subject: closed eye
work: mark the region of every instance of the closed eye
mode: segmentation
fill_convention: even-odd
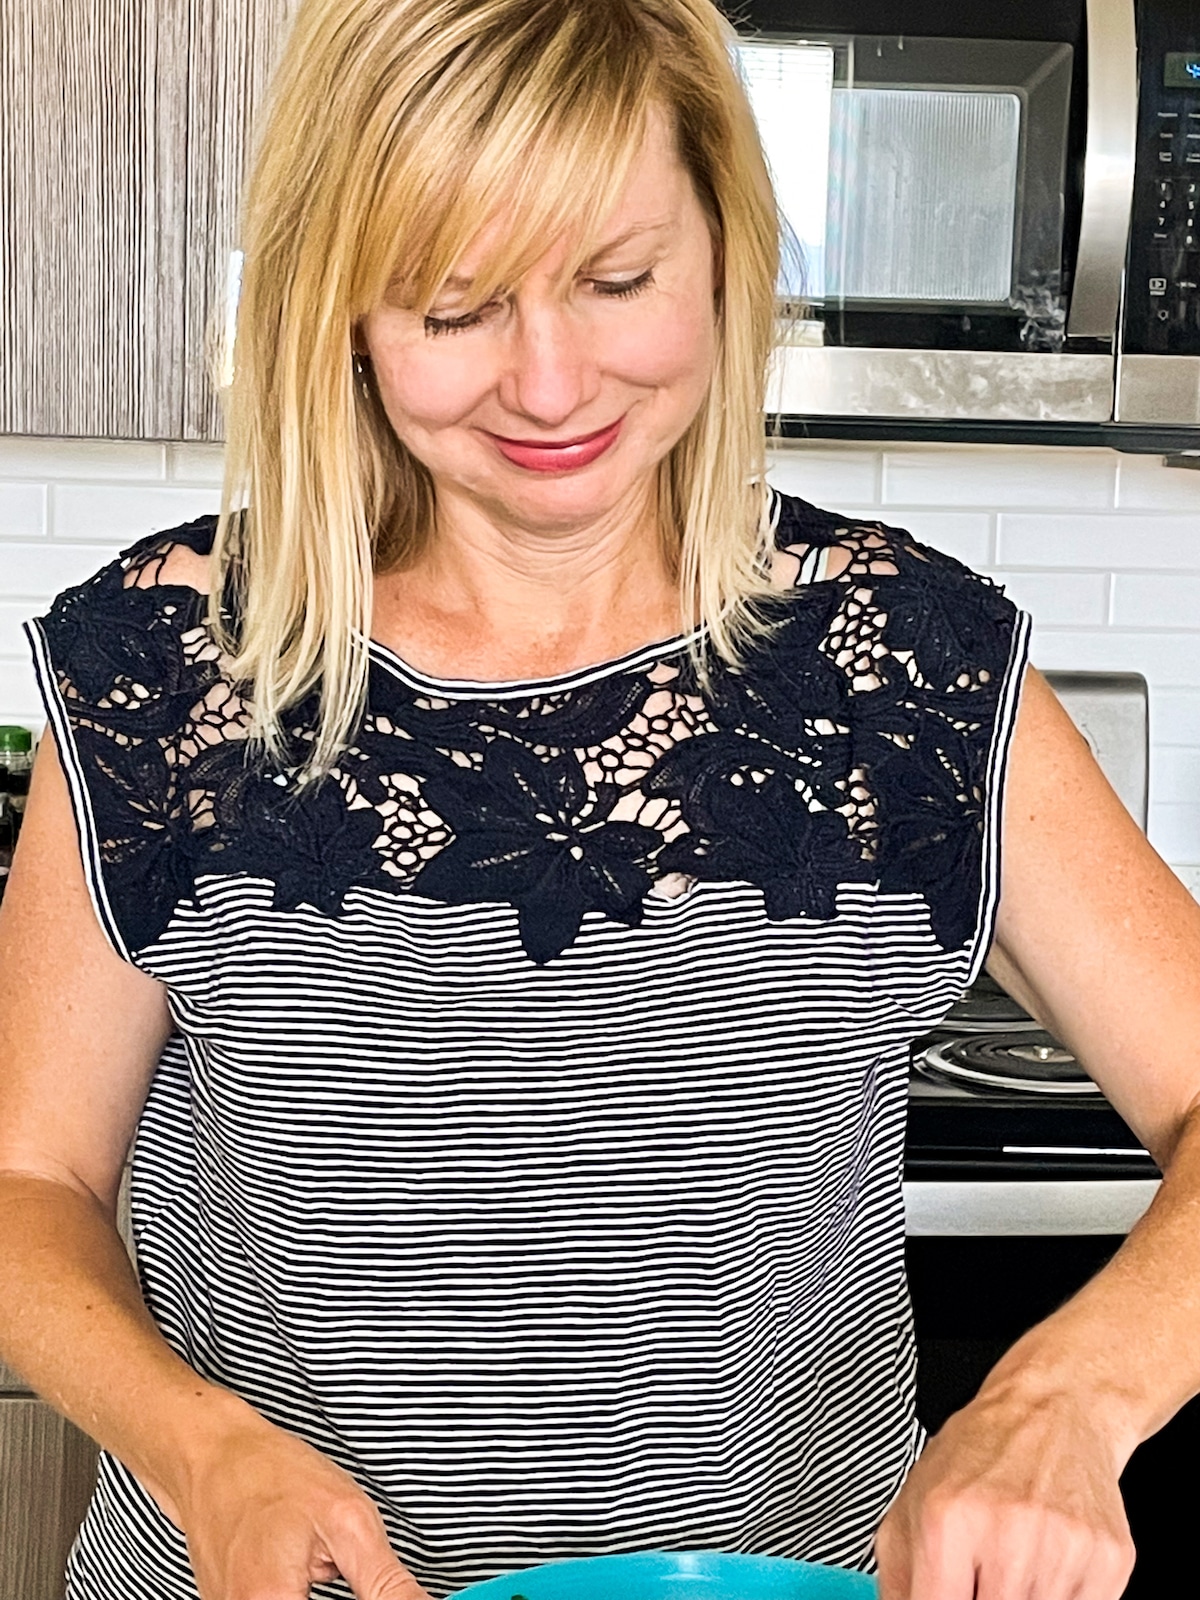
[[[593,288],[600,296],[620,298],[630,297],[649,287],[653,280],[653,269],[648,269],[636,277],[628,280],[616,280],[590,279]]]
[[[476,310],[452,317],[441,317],[426,315],[423,320],[425,332],[433,337],[465,330],[478,325],[483,321],[486,314],[502,303],[494,299]],[[587,280],[597,295],[604,298],[631,298],[651,285],[653,281],[653,269],[648,269],[632,279],[616,280],[592,278]]]
[[[456,332],[478,325],[483,321],[485,313],[499,305],[500,301],[491,301],[476,310],[453,317],[444,318],[427,315],[423,318],[425,332],[432,336]]]

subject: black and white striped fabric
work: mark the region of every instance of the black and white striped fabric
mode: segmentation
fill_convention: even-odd
[[[379,1505],[398,1554],[436,1597],[491,1575],[563,1556],[642,1549],[722,1548],[870,1567],[874,1530],[919,1449],[900,1187],[909,1041],[938,1020],[982,964],[996,908],[1001,784],[1024,658],[1027,623],[992,585],[890,529],[853,524],[779,496],[779,550],[835,574],[795,590],[781,635],[736,681],[698,689],[679,641],[545,683],[491,686],[432,681],[376,646],[367,724],[323,799],[295,800],[283,771],[256,779],[242,757],[217,771],[241,724],[195,595],[153,577],[172,541],[202,549],[211,524],[145,542],[30,628],[49,714],[64,756],[96,911],[117,950],[167,985],[175,1025],[139,1125],[134,1170],[135,1230],[144,1294],[163,1335],[189,1363],[346,1467]],[[121,1463],[103,1456],[99,1486],[69,1567],[72,1600],[196,1600],[184,1540]],[[812,694],[784,741],[781,694]],[[555,780],[540,799],[527,757]],[[808,853],[790,847],[814,818]]]

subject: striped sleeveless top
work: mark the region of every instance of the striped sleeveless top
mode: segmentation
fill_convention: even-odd
[[[943,1015],[984,961],[996,909],[1002,779],[1026,648],[1027,621],[993,584],[894,528],[850,521],[775,493],[776,544],[791,586],[772,605],[773,630],[736,672],[717,663],[702,686],[681,638],[545,681],[496,684],[431,679],[375,643],[363,726],[328,780],[297,794],[291,778],[312,734],[312,703],[289,715],[287,758],[273,767],[246,760],[245,710],[206,625],[206,597],[155,577],[165,551],[210,549],[214,518],[144,540],[29,626],[40,681],[68,778],[94,910],[116,951],[166,986],[175,1027],[148,1093],[132,1160],[134,1229],[143,1295],[167,1342],[202,1376],[229,1388],[346,1468],[378,1505],[396,1552],[433,1595],[552,1558],[647,1549],[721,1548],[870,1568],[874,1530],[919,1450],[901,1187],[909,1042]],[[102,1455],[98,1487],[69,1565],[71,1600],[196,1600],[184,1540],[122,1463]]]

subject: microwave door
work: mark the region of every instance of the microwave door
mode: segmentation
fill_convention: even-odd
[[[1092,161],[1083,197],[1074,194],[1085,106],[1073,71],[1082,41],[836,34],[799,37],[808,0],[769,8],[773,35],[763,32],[740,47],[752,102],[792,240],[780,286],[783,303],[768,409],[795,417],[1104,422],[1112,416],[1114,332],[1122,266],[1111,261],[1113,160]],[[1081,212],[1084,280],[1093,324],[1104,319],[1098,287],[1106,272],[1112,288],[1108,339],[1081,344],[1071,324],[1086,321],[1069,298]],[[1091,22],[1100,12],[1133,0],[1092,0]],[[1088,105],[1088,129],[1113,126]],[[790,39],[779,28],[785,14],[797,20]],[[1095,201],[1108,175],[1108,211]],[[799,103],[805,104],[805,126],[793,120]],[[904,15],[919,23],[920,2]],[[803,167],[804,185],[788,180]]]

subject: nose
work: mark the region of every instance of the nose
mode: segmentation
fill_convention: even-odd
[[[543,430],[556,429],[583,410],[599,391],[600,375],[583,321],[557,296],[540,296],[535,300],[517,304],[512,322],[508,356],[500,387],[500,399],[506,410],[520,415]]]

